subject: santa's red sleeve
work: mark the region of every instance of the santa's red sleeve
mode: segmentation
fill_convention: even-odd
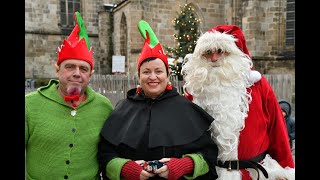
[[[238,159],[250,159],[264,152],[268,154],[274,159],[283,167],[289,166],[289,167],[293,168],[294,164],[287,133],[285,121],[282,114],[281,110],[274,92],[271,86],[265,78],[266,77],[262,76],[261,80],[257,82],[247,90],[251,92],[252,100],[249,105],[249,110],[247,118],[245,120],[245,125],[244,129],[240,132],[238,151]]]
[[[269,142],[268,152],[271,156],[274,159],[283,167],[284,167],[288,166],[292,168],[294,167],[294,163],[289,143],[289,139],[286,127],[286,123],[281,110],[280,106],[273,90],[269,83],[263,77],[262,82],[262,84],[264,88],[264,92],[266,93],[266,100],[267,100],[264,104],[264,106],[269,115],[270,120],[268,128],[268,132]]]

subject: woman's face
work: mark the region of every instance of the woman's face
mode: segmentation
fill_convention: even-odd
[[[168,78],[165,64],[164,63],[161,59],[157,58],[158,59],[143,62],[140,67],[139,80],[139,82],[146,96],[151,98],[154,99],[159,96],[162,92],[164,92],[169,81]]]

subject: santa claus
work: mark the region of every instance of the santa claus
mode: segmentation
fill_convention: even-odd
[[[277,99],[272,88],[264,76],[252,68],[253,64],[248,50],[246,46],[245,38],[240,28],[233,25],[219,25],[199,37],[194,51],[192,55],[188,55],[188,61],[184,64],[182,72],[185,72],[185,96],[204,109],[215,119],[210,126],[213,140],[219,147],[218,161],[216,167],[218,175],[220,180],[259,179],[295,179],[295,174],[294,163],[290,148],[284,119]]]

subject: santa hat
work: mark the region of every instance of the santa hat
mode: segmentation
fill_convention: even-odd
[[[79,12],[75,12],[74,15],[74,19],[76,23],[75,27],[74,28],[66,41],[65,39],[62,44],[60,49],[58,46],[58,57],[57,64],[59,65],[62,61],[70,59],[75,59],[85,61],[89,63],[92,70],[94,67],[93,54],[92,49],[87,33],[85,25],[81,16]]]
[[[164,53],[163,49],[156,36],[152,29],[146,21],[142,20],[140,20],[138,24],[138,28],[143,38],[145,39],[143,47],[141,53],[139,54],[137,66],[138,70],[140,69],[140,66],[142,62],[148,58],[150,58],[152,57],[161,59],[165,64],[168,69],[169,65],[168,67],[168,61],[167,54]]]
[[[197,55],[201,56],[204,51],[215,49],[220,49],[226,52],[237,54],[243,54],[243,53],[250,57],[250,55],[246,45],[246,41],[244,36],[241,30],[238,26],[232,25],[218,25],[207,32],[200,36],[197,42],[197,44],[194,51],[196,55]]]

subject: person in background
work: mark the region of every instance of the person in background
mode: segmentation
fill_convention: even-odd
[[[225,180],[273,179],[295,179],[295,172],[294,163],[290,147],[285,123],[282,115],[281,110],[273,90],[266,78],[257,71],[252,69],[253,63],[246,45],[244,36],[240,28],[234,25],[218,25],[209,31],[201,35],[197,41],[194,51],[182,68],[184,73],[186,97],[204,109],[215,119],[211,125],[212,139],[217,144],[219,149],[217,167],[218,179]]]
[[[181,179],[212,180],[217,178],[217,176],[214,165],[217,159],[218,150],[216,145],[211,139],[209,126],[214,119],[200,107],[186,99],[178,93],[176,88],[171,86],[169,79],[170,69],[169,69],[167,56],[164,52],[162,47],[150,26],[146,21],[142,20],[137,24],[141,34],[145,39],[144,45],[138,59],[137,67],[140,86],[132,89],[127,92],[127,98],[118,102],[114,110],[108,118],[101,132],[102,137],[98,148],[100,167],[104,179],[118,180],[123,179],[131,180],[158,179],[165,179],[174,180]],[[144,166],[147,163],[153,166]],[[153,167],[157,167],[152,171]]]
[[[288,133],[289,139],[289,141],[291,149],[293,148],[293,140],[295,140],[295,122],[293,118],[291,117],[292,111],[291,105],[288,101],[282,100],[279,101],[279,102],[282,112],[283,115],[285,119]]]
[[[61,48],[58,48],[58,57],[55,68],[57,79],[52,79],[46,86],[38,88],[37,91],[29,93],[25,97],[25,139],[26,161],[26,179],[64,179],[77,180],[81,179],[92,180],[96,180],[100,179],[97,157],[97,146],[101,129],[106,119],[112,111],[113,107],[110,100],[104,96],[96,92],[88,86],[91,76],[94,72],[94,63],[91,45],[89,41],[84,23],[79,12],[75,12],[74,16],[76,24],[68,39],[63,42]]]

